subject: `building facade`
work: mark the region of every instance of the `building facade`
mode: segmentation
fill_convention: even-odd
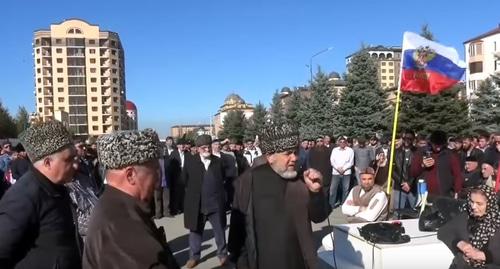
[[[498,27],[490,31],[468,40],[464,42],[465,52],[465,60],[467,65],[466,74],[466,93],[468,98],[474,97],[474,93],[478,88],[481,82],[492,75],[500,75],[500,24]]]
[[[223,127],[223,123],[226,116],[229,112],[234,111],[241,110],[243,113],[246,119],[249,119],[252,115],[253,117],[254,109],[253,105],[246,103],[239,95],[235,94],[230,94],[225,100],[223,104],[215,115],[214,114],[213,120],[215,135],[217,136],[220,131],[221,131]]]
[[[52,24],[49,29],[38,30],[34,32],[33,52],[34,56],[35,78],[36,113],[45,121],[54,119],[57,111],[68,112],[69,128],[75,136],[81,136],[98,135],[118,130],[127,129],[128,123],[125,108],[126,93],[125,80],[124,52],[118,34],[110,31],[101,31],[97,25],[92,25],[82,20],[76,19],[70,19],[58,24]]]
[[[128,125],[128,129],[131,130],[137,130],[138,128],[138,113],[136,105],[132,102],[128,100],[126,102],[126,110]]]
[[[194,133],[197,136],[205,134],[213,136],[214,134],[214,130],[213,126],[206,124],[197,124],[192,125],[175,125],[171,127],[171,131],[170,133],[172,137],[177,138],[182,137],[185,135],[189,135]]]
[[[397,88],[399,80],[399,74],[401,66],[401,60],[402,48],[394,46],[390,47],[380,46],[368,47],[346,57],[346,66],[348,71],[353,56],[359,53],[367,53],[376,61],[378,73],[378,80],[381,88],[386,89]]]

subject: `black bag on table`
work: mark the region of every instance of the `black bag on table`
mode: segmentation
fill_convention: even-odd
[[[366,240],[373,243],[390,244],[399,244],[406,243],[410,241],[410,237],[404,234],[405,232],[404,226],[403,228],[400,222],[395,222],[391,223],[369,223],[358,229],[362,237]]]

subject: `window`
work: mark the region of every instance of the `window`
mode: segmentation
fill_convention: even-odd
[[[118,126],[116,124],[114,127],[115,132],[116,131],[118,130]]]
[[[113,107],[114,112],[118,112],[118,107],[116,106]]]
[[[71,85],[85,85],[85,77],[69,77],[68,80],[68,84]]]
[[[57,68],[57,73],[63,73],[63,68]]]
[[[382,80],[386,80],[386,76],[382,76]]]
[[[41,73],[41,69],[39,68],[37,68],[37,73],[40,74]]]
[[[92,121],[96,122],[97,120],[98,122],[98,116],[93,116],[92,119]]]
[[[38,80],[38,83],[41,83],[41,78],[36,79]]]
[[[69,104],[72,105],[85,105],[87,104],[87,100],[86,96],[69,96]]]
[[[117,87],[113,87],[113,93],[117,93],[118,92],[118,88]]]
[[[63,58],[57,58],[56,61],[58,63],[63,63]]]
[[[98,111],[98,107],[94,106],[93,105],[92,110],[93,112],[97,112]]]
[[[386,73],[386,69],[381,69],[381,73]]]
[[[98,126],[92,126],[93,131],[98,131]]]
[[[64,88],[63,87],[59,87],[58,90],[58,92],[64,92]]]
[[[58,44],[62,44],[62,39],[55,39],[55,43]]]
[[[57,81],[61,83],[64,82],[64,78],[57,78]]]
[[[97,102],[97,97],[92,97],[91,100],[93,102]]]
[[[117,73],[117,69],[113,68],[112,71],[113,74],[116,74]]]
[[[38,93],[41,93],[42,91],[42,89],[40,88],[38,88]]]
[[[40,49],[38,47],[36,50],[36,54],[39,54],[40,53]]]
[[[38,102],[41,103],[42,103],[42,98],[38,98]]]
[[[63,107],[59,107],[58,110],[60,111],[64,111],[66,109]]]
[[[111,54],[114,55],[116,55],[116,50],[111,50]]]
[[[95,78],[91,78],[91,82],[94,83],[98,82],[97,81],[97,79]]]
[[[85,95],[86,93],[86,87],[82,86],[72,86],[70,87],[69,88],[69,95]]]
[[[388,69],[389,73],[394,73],[394,69],[389,69],[389,71]]]
[[[474,43],[470,44],[469,49],[469,55],[471,56],[482,55],[482,43],[480,42],[478,43]]]
[[[95,54],[96,50],[94,49],[90,49],[89,52],[91,54]]]
[[[93,44],[92,45],[96,43],[96,41],[92,39],[91,38],[88,42],[89,44]]]
[[[116,65],[116,60],[114,58],[112,61],[113,66],[114,65]]]
[[[114,121],[119,121],[119,116],[114,116]]]
[[[111,46],[115,47],[116,45],[116,41],[111,41]]]
[[[386,83],[382,83],[382,86],[385,87],[388,85]]]
[[[389,76],[389,79],[392,80],[394,79],[394,76]]]
[[[469,64],[470,74],[479,73],[483,72],[483,65],[482,61],[478,62],[472,62]]]
[[[87,114],[87,108],[84,106],[70,106],[69,109],[69,114],[78,114],[83,115]]]
[[[96,63],[96,59],[95,58],[91,58],[90,61],[90,63],[95,64]]]
[[[91,92],[97,92],[97,87],[91,87]]]
[[[59,97],[58,100],[58,102],[64,102],[64,98],[63,97]]]
[[[62,53],[62,48],[57,48],[56,51],[56,53]]]
[[[117,79],[115,77],[113,80],[113,83],[117,83]]]
[[[386,62],[381,62],[381,65],[384,66],[386,65]]]
[[[40,106],[39,110],[40,114],[42,112],[42,108]]]
[[[388,64],[389,66],[393,66],[393,62],[389,62]]]
[[[37,64],[40,64],[40,59],[37,59]]]
[[[118,98],[117,97],[113,97],[113,102],[118,102]]]
[[[96,73],[96,68],[90,68],[90,72],[92,73]]]

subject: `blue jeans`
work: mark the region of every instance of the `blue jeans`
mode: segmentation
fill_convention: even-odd
[[[329,202],[333,209],[337,200],[337,196],[339,184],[342,184],[342,197],[340,202],[343,203],[347,197],[348,195],[350,181],[351,175],[332,175],[332,179],[330,187],[330,197]]]
[[[392,195],[393,199],[393,208],[394,210],[406,208],[406,204],[408,203],[408,207],[410,208],[414,208],[416,203],[416,197],[412,192],[406,193],[406,192],[393,189]],[[401,200],[399,200],[400,196],[401,193]]]

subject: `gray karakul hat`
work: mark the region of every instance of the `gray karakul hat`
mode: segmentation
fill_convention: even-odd
[[[32,162],[35,162],[47,156],[57,152],[68,146],[73,144],[70,133],[62,123],[54,120],[55,121],[51,121],[34,124],[20,134],[19,138]]]
[[[212,139],[210,135],[201,135],[197,137],[195,142],[195,146],[198,147],[206,145],[211,145],[212,143]]]
[[[142,164],[160,157],[160,145],[157,133],[151,129],[145,129],[141,131],[134,130],[120,131],[103,135],[97,139],[97,149],[99,162],[107,169],[119,169],[131,165]]]
[[[297,149],[299,142],[299,134],[296,128],[289,125],[285,124],[280,126],[275,126],[271,125],[266,127],[263,132],[263,133],[259,135],[260,143],[260,147],[263,153],[270,154],[288,151]]]

